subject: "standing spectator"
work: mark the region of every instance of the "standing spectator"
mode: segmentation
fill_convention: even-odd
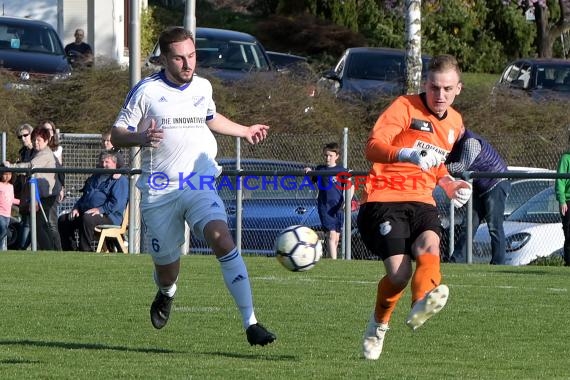
[[[29,124],[26,123],[19,126],[16,130],[16,135],[21,142],[22,146],[18,152],[18,156],[17,163],[23,163],[30,162],[35,152],[33,147],[31,135],[34,128]],[[20,222],[18,235],[19,239],[17,243],[17,247],[19,250],[23,250],[27,249],[31,242],[30,227],[30,217],[29,210],[20,208]],[[25,198],[25,194],[29,194],[29,184],[27,183],[28,177],[26,174],[17,174],[14,183],[14,189],[15,197],[19,199]]]
[[[129,183],[127,178],[121,175],[103,174],[94,174],[85,181],[82,196],[78,199],[70,213],[59,216],[58,225],[63,251],[73,250],[73,242],[75,238],[75,231],[78,231],[79,239],[78,251],[93,251],[94,233],[94,228],[100,224],[121,225],[128,200]],[[117,157],[115,153],[109,150],[104,150],[99,155],[97,168],[117,169]]]
[[[55,128],[55,123],[50,120],[44,120],[39,123],[39,128],[43,128],[49,132],[49,140],[48,145],[56,159],[56,168],[61,168],[63,165],[63,149],[59,142],[59,130]],[[61,186],[56,199],[57,203],[55,206],[58,210],[65,198],[65,173],[56,173],[56,176]],[[57,213],[50,215],[50,225],[54,226],[57,225]],[[61,246],[59,245],[55,248],[59,251],[61,251]],[[56,242],[60,243],[59,234]]]
[[[34,128],[29,124],[26,123],[19,126],[16,130],[16,135],[21,142],[22,146],[18,152],[18,162],[29,162],[33,154],[33,145],[31,139],[31,134]]]
[[[38,239],[38,248],[42,250],[61,250],[61,243],[57,227],[57,198],[61,189],[61,185],[55,173],[36,173],[35,177],[37,181],[37,189],[40,200],[41,206],[35,209],[37,225],[36,231]],[[48,145],[50,137],[49,132],[42,128],[35,128],[31,135],[35,151],[36,151],[30,162],[10,164],[9,162],[5,162],[6,167],[33,168],[56,168],[57,160]],[[29,209],[31,200],[28,193],[26,199],[20,199],[20,211],[33,212]]]
[[[19,204],[19,200],[14,197],[14,188],[11,182],[13,173],[1,171],[0,167],[0,250],[7,250],[7,243],[8,229],[10,222],[12,205],[16,205]]]
[[[441,229],[438,213],[432,193],[438,183],[457,207],[462,206],[470,197],[471,189],[469,182],[451,179],[443,163],[445,154],[449,152],[460,134],[463,123],[461,115],[450,106],[461,90],[460,71],[456,59],[448,54],[431,58],[424,94],[400,96],[381,114],[369,136],[365,150],[366,158],[373,163],[365,187],[364,202],[360,208],[357,223],[364,243],[370,251],[381,257],[387,274],[378,283],[375,307],[364,333],[363,354],[366,359],[377,360],[380,356],[391,315],[411,278],[412,308],[405,323],[414,331],[445,306],[449,292],[448,286],[441,284],[440,255],[439,249]],[[417,262],[413,272],[412,258]]]
[[[570,179],[566,178],[558,178],[555,182],[555,188],[556,198],[559,203],[559,208],[562,220],[562,224],[565,240],[563,248],[564,258],[564,266],[570,266],[570,214],[569,210],[570,198]],[[558,171],[556,172],[566,174],[570,173],[570,151],[566,151],[561,156],[558,163]]]
[[[343,204],[344,206],[344,198],[343,189],[337,181],[337,175],[322,177],[313,177],[312,180],[319,184],[318,189],[317,206],[320,220],[323,228],[327,235],[327,245],[330,258],[335,260],[337,259],[338,245],[342,229],[344,217]],[[340,148],[337,142],[327,143],[323,148],[323,155],[326,163],[316,166],[315,171],[323,170],[334,171],[338,174],[348,170],[337,163],[340,156]],[[304,168],[307,173],[311,171],[311,168]]]
[[[490,264],[500,265],[505,263],[506,243],[503,225],[504,217],[505,203],[511,187],[510,182],[505,178],[474,178],[473,183],[473,214],[472,227],[475,232],[482,220],[486,220],[490,236],[492,256]],[[507,165],[502,157],[488,141],[468,129],[463,129],[461,138],[456,142],[445,163],[448,171],[456,176],[465,171],[488,172],[504,172],[508,170]],[[464,218],[464,224],[450,260],[455,261],[466,258],[467,218]]]
[[[66,45],[65,48],[65,52],[67,56],[72,58],[72,65],[76,68],[92,67],[94,58],[93,55],[93,51],[90,45],[83,41],[85,37],[85,33],[83,29],[77,28],[74,33],[75,41]]]
[[[161,33],[159,40],[163,70],[142,80],[130,91],[114,125],[111,136],[115,146],[143,146],[141,173],[137,185],[141,192],[141,201],[140,205],[146,236],[152,243],[150,247],[155,270],[154,277],[158,290],[150,308],[151,324],[158,330],[167,324],[177,287],[177,281],[180,270],[180,247],[184,243],[186,223],[198,237],[207,241],[219,263],[225,284],[239,309],[247,340],[252,345],[267,345],[277,338],[257,321],[254,309],[249,275],[244,261],[229,232],[224,204],[215,190],[201,186],[199,182],[205,176],[210,178],[218,176],[222,170],[215,160],[217,152],[217,143],[214,133],[245,138],[251,145],[262,141],[267,135],[268,126],[257,124],[248,127],[231,121],[216,111],[211,83],[205,78],[193,75],[196,68],[196,46],[192,33],[180,27],[171,27]],[[160,173],[168,186],[157,188],[154,173]],[[182,182],[181,173],[190,176]]]
[[[63,149],[59,141],[59,132],[56,128],[54,122],[50,120],[44,120],[39,123],[38,127],[48,130],[50,135],[50,139],[48,145],[56,157],[58,161],[59,165],[63,165]]]

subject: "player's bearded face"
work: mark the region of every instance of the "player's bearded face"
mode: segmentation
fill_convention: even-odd
[[[429,73],[425,88],[426,92],[427,103],[430,110],[440,116],[442,116],[453,103],[456,96],[460,93],[462,86],[458,73],[454,70],[450,70],[443,72],[439,72]]]
[[[191,82],[193,77],[196,64],[196,52],[194,43],[189,38],[187,40],[170,44],[170,50],[165,57],[165,68],[167,78],[172,82],[179,85],[183,85]]]

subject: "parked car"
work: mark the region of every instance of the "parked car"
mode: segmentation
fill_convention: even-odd
[[[266,51],[267,54],[272,64],[278,71],[292,73],[292,74],[308,78],[314,74],[310,66],[306,57],[301,56],[288,53],[284,53],[271,51]]]
[[[525,178],[518,178],[516,179],[509,179],[511,183],[511,190],[505,204],[505,210],[504,215],[505,219],[515,210],[528,201],[529,199],[543,190],[554,186],[555,179]],[[436,186],[433,194],[438,208],[441,224],[443,229],[440,250],[443,258],[448,258],[450,253],[449,241],[450,233],[450,202],[447,196],[439,186]],[[463,225],[466,214],[466,207],[459,209],[454,209],[454,227],[455,241],[463,229]],[[517,172],[553,172],[555,171],[541,168],[508,166],[509,171]],[[455,258],[460,262],[464,262],[465,258]]]
[[[346,50],[334,68],[323,73],[317,84],[320,89],[326,89],[336,94],[338,98],[346,99],[355,98],[368,101],[380,96],[395,96],[404,93],[404,84],[406,64],[406,50],[399,49],[364,47],[354,47]],[[422,74],[426,73],[430,56],[422,56]]]
[[[511,214],[504,223],[506,239],[506,265],[526,265],[542,257],[548,257],[554,255],[559,255],[562,251],[564,240],[558,201],[556,200],[554,187],[549,187],[534,196]],[[489,263],[491,254],[491,245],[487,225],[482,223],[475,235],[473,242],[473,261]]]
[[[283,175],[284,171],[293,171],[302,172],[309,164],[298,162],[280,161],[256,159],[241,159],[241,170],[253,170],[270,171],[277,174],[268,176],[248,175],[242,177],[243,204],[242,219],[242,249],[244,253],[260,254],[270,256],[274,256],[274,241],[281,230],[292,225],[305,225],[315,230],[324,240],[324,235],[318,214],[316,200],[318,191],[316,186],[308,186],[310,181],[309,177],[299,177]],[[232,234],[236,239],[237,215],[236,189],[237,187],[236,176],[222,173],[217,182],[218,192],[224,201],[228,218],[228,224]],[[210,252],[205,243],[196,239],[191,238],[191,252]],[[236,159],[221,159],[217,161],[226,172],[236,169]],[[356,229],[356,220],[359,204],[355,198],[350,202],[352,214],[352,229]],[[358,254],[354,252],[353,257],[357,258]]]
[[[13,89],[28,89],[42,86],[50,82],[67,78],[71,75],[71,66],[65,54],[62,43],[57,33],[50,24],[42,21],[22,18],[6,17],[0,17],[0,75],[4,77],[5,87]]]
[[[528,96],[536,100],[568,100],[570,97],[570,61],[563,59],[525,58],[512,62],[505,68],[492,93],[494,97],[499,96]]]
[[[225,82],[234,82],[245,78],[254,73],[259,73],[276,71],[272,65],[262,44],[253,36],[246,33],[231,30],[197,27],[196,32],[196,50],[197,64],[196,73],[202,75],[211,75]],[[160,66],[159,58],[160,54],[160,48],[157,41],[150,57],[146,61],[145,66],[158,70]]]

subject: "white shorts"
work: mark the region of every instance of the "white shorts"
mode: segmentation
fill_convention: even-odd
[[[154,263],[165,266],[178,260],[181,254],[181,248],[185,240],[185,226],[187,222],[191,232],[197,238],[204,239],[203,229],[209,221],[220,220],[227,222],[227,216],[224,204],[217,192],[209,189],[205,190],[194,190],[186,187],[184,190],[179,190],[158,196],[141,196],[142,230],[146,248],[151,253]]]

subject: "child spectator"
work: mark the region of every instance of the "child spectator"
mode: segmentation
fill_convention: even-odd
[[[19,200],[14,198],[14,188],[11,182],[13,173],[9,172],[0,171],[0,250],[7,250],[7,245],[8,229],[10,222],[12,204],[19,204]],[[4,167],[1,164],[0,167]]]
[[[312,178],[313,182],[318,183],[319,190],[317,199],[318,211],[322,226],[327,235],[327,239],[328,251],[331,259],[337,259],[338,245],[343,224],[344,218],[343,210],[344,200],[343,190],[337,180],[338,173],[346,172],[348,170],[337,163],[340,156],[340,148],[336,141],[325,145],[323,149],[323,155],[325,159],[325,164],[319,165],[315,168],[315,171],[324,170],[337,172],[337,175]],[[312,170],[310,168],[305,168],[306,173]]]

